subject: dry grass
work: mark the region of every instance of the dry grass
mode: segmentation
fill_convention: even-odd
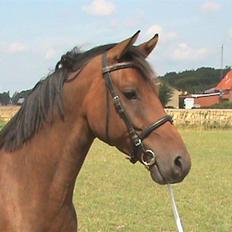
[[[21,107],[17,106],[0,106],[0,121],[4,121],[5,122],[9,121],[19,109]]]

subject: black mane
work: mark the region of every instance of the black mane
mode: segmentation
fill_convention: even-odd
[[[63,86],[68,77],[68,74],[82,68],[90,59],[105,52],[116,45],[114,44],[109,44],[107,45],[99,46],[85,52],[82,52],[76,47],[61,57],[60,61],[56,64],[55,71],[42,80],[37,83],[25,100],[19,111],[15,115],[0,132],[0,149],[3,148],[7,151],[13,151],[21,147],[26,142],[32,138],[38,131],[44,123],[51,123],[53,119],[53,114],[57,111],[62,119],[65,115],[63,104]],[[145,78],[149,78],[152,71],[149,65],[145,60],[143,55],[133,46],[125,55],[123,58],[124,61],[132,61],[141,72]]]

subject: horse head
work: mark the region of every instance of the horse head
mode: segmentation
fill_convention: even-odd
[[[107,143],[114,146],[127,155],[132,162],[140,161],[149,170],[154,181],[160,184],[174,183],[182,181],[189,171],[191,166],[191,162],[190,157],[182,138],[173,124],[170,116],[166,115],[165,111],[159,99],[158,92],[157,78],[145,58],[150,54],[157,44],[158,38],[157,34],[152,38],[143,44],[136,46],[133,45],[138,37],[139,31],[135,35],[111,47],[103,54],[99,55],[92,60],[92,67],[95,66],[95,81],[92,85],[91,90],[85,101],[86,112],[89,125],[95,136]]]

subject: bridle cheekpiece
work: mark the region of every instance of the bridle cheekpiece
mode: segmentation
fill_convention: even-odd
[[[117,112],[124,122],[127,127],[128,132],[133,146],[133,152],[128,159],[133,163],[139,161],[145,165],[148,169],[156,163],[156,155],[154,151],[146,146],[142,141],[151,134],[155,130],[167,122],[173,123],[172,117],[170,115],[166,115],[162,117],[158,120],[153,123],[146,128],[139,134],[137,132],[124,107],[123,106],[119,95],[117,94],[116,89],[112,81],[111,72],[121,69],[130,68],[136,68],[132,62],[123,62],[112,65],[109,65],[107,55],[108,54],[104,52],[102,60],[102,71],[103,75],[108,91],[112,97],[114,106]],[[108,103],[108,93],[107,95],[107,112],[106,121],[107,119],[106,126],[106,136],[108,140],[108,124],[109,120]]]

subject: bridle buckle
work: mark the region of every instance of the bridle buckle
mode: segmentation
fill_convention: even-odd
[[[135,146],[137,147],[141,146],[142,142],[142,140],[141,139],[137,139],[135,142]]]
[[[117,103],[118,101],[119,103],[119,96],[117,95],[113,97],[113,101]]]

